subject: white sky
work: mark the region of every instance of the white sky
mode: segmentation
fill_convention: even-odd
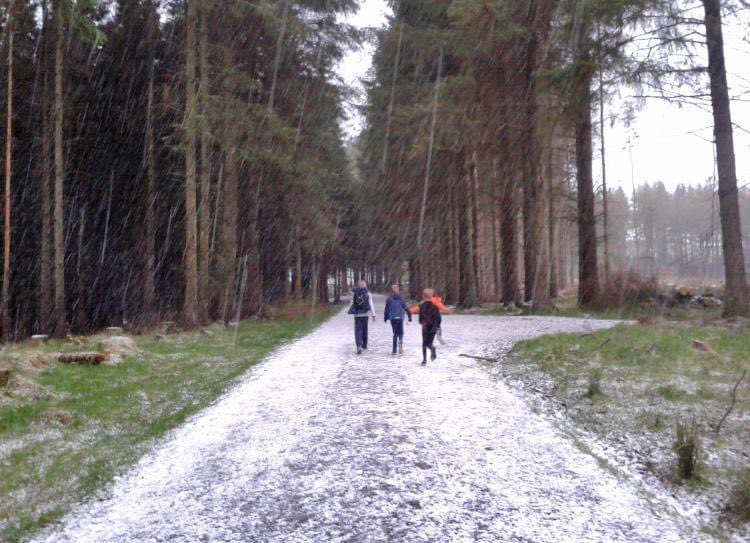
[[[374,44],[367,43],[359,49],[352,51],[343,59],[338,68],[339,75],[345,83],[358,91],[358,95],[353,100],[355,104],[364,104],[366,100],[362,81],[372,67],[375,50]],[[365,28],[369,27],[380,28],[385,26],[392,11],[384,0],[363,0],[359,11],[345,18],[347,22],[359,28]],[[357,114],[356,109],[351,104],[346,108],[350,118],[345,120],[343,124],[347,137],[355,137],[361,129],[363,121]]]
[[[635,183],[663,181],[669,190],[680,184],[702,184],[713,175],[714,167],[712,138],[713,122],[711,114],[692,106],[679,107],[659,100],[649,100],[644,108],[637,113],[635,122],[631,125],[633,165]],[[733,121],[750,132],[750,25],[747,20],[740,22],[735,19],[725,22],[725,51],[730,80],[730,91],[733,96],[745,93],[744,98],[748,102],[732,101]],[[627,145],[627,128],[620,121],[612,127],[607,123],[606,134],[609,187],[622,186],[629,195],[631,191],[631,163]],[[343,81],[359,91],[359,96],[352,99],[359,104],[365,103],[362,82],[372,65],[373,46],[369,44],[356,51],[350,52],[340,65],[338,71]],[[347,21],[361,28],[384,26],[392,13],[384,0],[363,0],[359,12],[348,17]],[[738,179],[740,185],[750,184],[750,133],[735,129],[735,151],[737,159]],[[363,122],[353,107],[348,106],[350,118],[343,123],[347,136],[352,137],[358,133]],[[606,116],[619,113],[623,101],[616,101],[606,106]],[[599,161],[595,165],[595,177],[601,179]],[[598,155],[600,143],[595,140],[595,148]],[[627,96],[631,91],[624,89],[622,95]]]

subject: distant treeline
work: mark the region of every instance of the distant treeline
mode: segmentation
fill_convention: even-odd
[[[610,226],[611,264],[613,268],[632,270],[644,276],[654,276],[670,280],[687,279],[714,282],[723,281],[724,269],[718,196],[715,184],[696,186],[679,185],[673,192],[668,191],[662,182],[637,186],[635,199],[628,197],[621,188],[610,193]],[[750,245],[750,192],[740,189],[740,211],[743,218],[742,231],[746,262],[750,262],[750,256],[747,249]],[[603,237],[601,202],[599,197],[598,204],[598,228],[601,246]]]

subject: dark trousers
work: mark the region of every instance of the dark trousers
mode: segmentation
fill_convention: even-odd
[[[393,332],[393,354],[397,353],[397,348],[399,343],[403,343],[404,331],[404,324],[403,319],[392,319],[391,324]]]
[[[357,348],[367,349],[368,343],[368,325],[369,317],[355,317],[355,339]]]
[[[433,345],[438,329],[434,328],[422,328],[422,344],[423,360],[427,360],[427,349],[433,350],[435,345]]]

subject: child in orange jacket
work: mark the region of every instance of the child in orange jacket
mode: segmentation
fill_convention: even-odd
[[[442,298],[433,294],[432,299],[432,304],[436,306],[441,314],[451,314],[453,310],[444,305]],[[445,345],[445,342],[442,337],[442,328],[438,327],[436,334],[437,338],[441,345]],[[413,315],[419,315],[421,303],[410,308],[409,312]]]
[[[452,313],[451,309],[444,305],[442,298],[438,296],[432,296],[432,303],[439,309],[441,313],[446,314]],[[418,304],[410,308],[410,312],[412,315],[416,315],[420,313],[420,305]]]

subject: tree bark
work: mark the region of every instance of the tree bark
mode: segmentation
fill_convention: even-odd
[[[197,69],[196,51],[197,45],[197,31],[199,7],[199,0],[187,0],[186,61],[186,102],[184,115],[186,176],[185,188],[186,192],[185,201],[185,253],[184,257],[185,273],[185,288],[183,306],[183,319],[186,327],[193,328],[197,326],[200,320],[198,313],[198,267],[196,185],[197,169],[196,156],[197,108],[196,73]]]
[[[147,93],[147,112],[144,148],[144,162],[146,173],[145,248],[145,263],[143,287],[143,308],[145,313],[152,313],[155,306],[155,217],[156,179],[154,119],[154,100],[156,39],[157,19],[158,15],[155,11],[151,14],[149,34],[150,44],[152,49],[149,68],[149,79]]]
[[[386,174],[389,147],[391,126],[395,100],[395,93],[398,76],[404,28],[404,22],[400,21],[398,38],[393,73],[389,101],[387,112],[385,133],[384,140],[384,146],[381,163],[381,175]]]
[[[86,212],[82,201],[79,213],[79,223],[78,242],[76,264],[76,272],[78,285],[77,302],[75,305],[75,321],[78,332],[83,333],[86,331],[87,320],[86,315],[86,295],[87,289],[86,276],[84,264],[84,250],[85,230]]]
[[[523,154],[522,159],[523,219],[524,289],[524,300],[531,303],[536,297],[535,285],[538,271],[538,260],[541,247],[541,226],[539,222],[540,208],[543,204],[539,184],[537,152],[537,102],[535,76],[537,43],[533,31],[526,46],[524,73],[525,80],[524,91],[524,119],[521,140]]]
[[[441,49],[439,56],[438,65],[435,82],[432,109],[432,117],[429,138],[427,163],[426,165],[419,219],[418,234],[417,242],[418,258],[422,258],[424,227],[428,196],[431,178],[431,173],[438,114],[438,109],[440,97],[440,90],[443,62],[443,53]]]
[[[210,138],[209,115],[210,79],[209,52],[209,26],[208,9],[204,1],[201,8],[200,42],[200,137],[201,154],[200,173],[200,196],[199,219],[200,223],[199,252],[199,289],[207,303],[210,287],[210,212],[212,156]]]
[[[42,98],[41,102],[42,116],[41,163],[41,215],[42,223],[40,255],[39,315],[38,320],[39,332],[49,334],[50,312],[52,301],[52,276],[51,243],[52,224],[50,194],[51,189],[50,162],[51,153],[50,144],[49,79],[49,50],[48,43],[49,35],[48,0],[43,0],[42,5],[43,12],[42,63]]]
[[[64,117],[64,94],[63,81],[64,71],[65,25],[64,0],[55,0],[56,30],[55,91],[54,120],[55,125],[54,140],[55,183],[54,188],[54,274],[55,296],[54,319],[55,327],[53,335],[57,337],[66,337],[68,328],[65,301],[64,252],[64,179],[65,169],[63,149]]]
[[[591,84],[593,78],[588,38],[582,29],[578,46],[576,74],[576,88],[577,106],[575,124],[577,180],[577,188],[579,244],[579,283],[578,302],[583,307],[590,306],[597,301],[599,294],[595,201],[593,181],[592,110]]]
[[[610,249],[609,218],[609,197],[607,185],[606,148],[605,142],[604,89],[602,70],[599,68],[599,117],[601,148],[602,191],[604,254],[604,276],[605,284],[609,279],[611,262]]]
[[[3,257],[2,301],[0,305],[0,322],[2,326],[2,341],[8,341],[11,337],[11,329],[9,312],[10,304],[10,280],[11,238],[12,191],[13,131],[13,88],[14,68],[13,64],[14,54],[14,22],[15,0],[9,0],[6,29],[7,33],[7,100],[6,133],[5,179],[4,202],[4,232]]]
[[[232,314],[231,297],[236,290],[237,274],[238,241],[237,237],[238,223],[239,169],[234,128],[231,124],[231,105],[234,99],[234,90],[231,83],[232,79],[230,74],[234,63],[233,43],[229,40],[224,49],[224,64],[225,76],[223,81],[222,90],[224,105],[228,108],[223,133],[225,153],[224,174],[224,192],[220,228],[220,255],[217,268],[219,283],[219,289],[218,308],[225,323]]]
[[[479,304],[484,289],[483,284],[483,273],[481,262],[480,244],[484,242],[480,238],[481,232],[480,228],[481,222],[479,196],[479,169],[480,167],[478,155],[475,151],[472,158],[471,175],[469,179],[470,185],[471,207],[471,215],[472,263],[474,271],[475,295],[475,305]]]
[[[703,0],[709,63],[709,71],[714,121],[714,131],[718,170],[720,214],[722,231],[725,274],[725,296],[724,317],[748,315],[748,294],[739,208],[732,121],[724,55],[723,35],[720,0]]]
[[[283,0],[282,17],[281,25],[277,39],[270,92],[267,104],[267,111],[269,114],[274,112],[278,76],[283,50],[284,40],[286,35],[290,5],[290,0]]]
[[[474,235],[472,189],[473,180],[472,167],[467,157],[462,176],[462,194],[460,198],[460,220],[459,224],[460,238],[460,265],[461,275],[460,302],[462,307],[473,307],[478,305],[474,252]]]
[[[517,212],[516,183],[510,166],[506,161],[501,168],[501,175],[503,179],[503,188],[501,202],[501,234],[502,270],[502,301],[507,307],[517,302],[518,292],[518,262],[516,253],[518,240],[517,232]],[[510,156],[510,147],[506,128],[500,138],[502,156]]]
[[[555,163],[551,150],[549,164],[547,195],[548,202],[548,221],[549,227],[548,231],[549,271],[550,276],[549,291],[549,295],[552,300],[556,299],[559,294],[559,279],[558,244],[559,240],[558,231],[557,204],[557,197],[554,180],[556,173]]]

